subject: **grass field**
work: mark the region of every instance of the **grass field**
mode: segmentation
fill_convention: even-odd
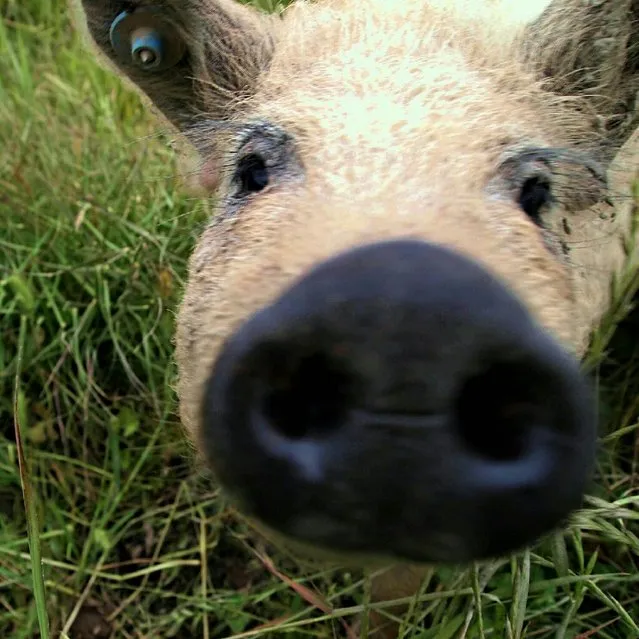
[[[50,636],[139,638],[260,636],[341,637],[366,605],[367,581],[361,573],[303,567],[251,537],[249,529],[232,515],[205,473],[194,470],[190,451],[179,430],[173,389],[172,336],[175,311],[193,241],[210,211],[206,203],[179,196],[175,185],[176,163],[170,139],[158,132],[139,101],[82,50],[69,24],[63,0],[0,0],[0,638],[38,638],[45,623],[38,597],[46,603]],[[639,637],[639,399],[639,329],[632,315],[619,329],[609,350],[607,338],[629,306],[623,296],[597,339],[590,361],[600,386],[603,444],[596,484],[571,529],[511,559],[465,569],[434,569],[405,622],[405,637],[449,639],[466,637],[615,638]],[[24,439],[26,487],[33,492],[29,511],[38,519],[40,548],[29,543],[13,416]],[[34,590],[31,557],[41,553],[44,591]]]

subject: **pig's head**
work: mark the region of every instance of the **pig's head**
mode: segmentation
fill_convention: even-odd
[[[607,304],[610,276],[621,264],[624,225],[604,226],[607,163],[628,134],[619,114],[629,91],[628,37],[585,73],[582,58],[601,51],[594,39],[601,21],[612,22],[605,9],[558,2],[528,24],[518,22],[510,2],[352,0],[296,4],[280,17],[267,16],[227,0],[163,0],[156,16],[184,51],[170,68],[141,69],[145,62],[114,53],[108,31],[116,15],[149,3],[84,0],[90,30],[98,45],[180,131],[200,154],[202,180],[217,203],[217,211],[196,245],[178,325],[179,396],[184,426],[224,486],[246,514],[287,538],[355,557],[391,557],[416,561],[466,561],[510,552],[558,526],[580,503],[592,467],[596,436],[594,399],[578,364],[590,331]],[[631,2],[610,2],[625,26]],[[613,101],[600,98],[607,81]],[[603,79],[606,63],[618,74]]]

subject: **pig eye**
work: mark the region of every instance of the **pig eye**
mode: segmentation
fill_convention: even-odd
[[[244,194],[256,193],[262,191],[269,183],[269,171],[263,158],[258,153],[250,153],[242,158],[238,164],[234,180],[240,192]]]
[[[536,224],[541,225],[541,217],[545,209],[554,202],[549,179],[539,176],[535,176],[527,179],[522,186],[519,196],[519,203],[522,209]]]

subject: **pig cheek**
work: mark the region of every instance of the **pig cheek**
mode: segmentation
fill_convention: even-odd
[[[208,159],[203,164],[199,172],[198,181],[201,188],[210,193],[217,191],[221,182],[220,164],[218,160],[214,159]]]

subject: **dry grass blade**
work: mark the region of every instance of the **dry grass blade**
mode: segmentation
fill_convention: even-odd
[[[27,528],[35,603],[41,639],[49,639],[49,623],[41,553],[39,520],[37,510],[37,498],[32,485],[25,454],[21,429],[21,424],[24,420],[24,397],[20,384],[20,377],[26,337],[27,317],[23,316],[20,325],[19,342],[14,390],[14,426],[16,447],[19,465],[19,471],[25,508]]]
[[[515,571],[515,577],[513,593],[512,616],[511,620],[514,639],[520,639],[523,635],[530,586],[531,566],[531,555],[530,551],[525,551],[521,557],[516,561],[517,567]]]

